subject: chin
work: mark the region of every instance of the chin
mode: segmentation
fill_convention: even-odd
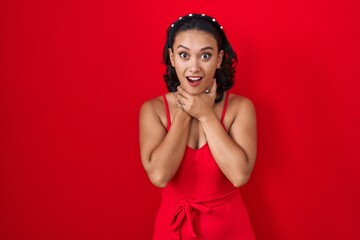
[[[187,83],[183,84],[180,84],[181,87],[188,93],[192,95],[199,95],[205,92],[205,88],[202,86],[197,86],[195,87],[191,86]]]

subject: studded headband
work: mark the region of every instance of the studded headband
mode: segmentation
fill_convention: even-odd
[[[200,19],[202,18],[207,20],[213,24],[211,25],[213,25],[222,30],[223,30],[223,28],[217,21],[216,23],[216,19],[211,17],[204,14],[191,14],[190,12],[190,14],[180,17],[179,18],[177,21],[172,24],[171,25],[172,29],[174,27],[183,20],[194,17],[196,17]]]

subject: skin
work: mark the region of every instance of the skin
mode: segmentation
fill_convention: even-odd
[[[240,187],[248,181],[255,163],[257,149],[256,118],[255,110],[252,102],[247,98],[233,94],[229,96],[228,106],[224,121],[225,130],[221,123],[221,115],[224,105],[224,100],[214,105],[216,94],[216,81],[213,77],[217,68],[220,67],[224,52],[218,50],[216,40],[211,34],[196,30],[187,30],[176,35],[173,48],[168,50],[171,62],[177,73],[180,83],[176,93],[168,93],[166,96],[169,106],[171,121],[171,129],[166,132],[167,118],[162,97],[158,97],[145,102],[140,109],[140,147],[142,163],[152,183],[159,187],[165,187],[175,174],[181,163],[187,146],[196,149],[207,143],[216,162],[223,173],[235,187]],[[202,77],[200,84],[195,87],[190,85],[186,77],[197,76]],[[205,90],[211,90],[207,94]]]

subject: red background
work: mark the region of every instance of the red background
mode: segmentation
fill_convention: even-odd
[[[27,1],[15,0],[0,2],[0,235],[0,239],[67,239],[150,239],[155,215],[159,202],[159,190],[150,184],[140,162],[138,140],[138,111],[142,102],[166,92],[162,77],[164,70],[161,59],[166,27],[181,15],[193,12],[204,13],[215,16],[223,26],[239,57],[234,92],[252,98],[257,110],[259,143],[257,163],[250,182],[241,190],[258,239],[360,239],[359,147],[360,123],[358,94],[359,90],[360,43],[360,5],[358,0],[315,0],[294,1],[290,0],[258,1],[170,0],[154,1]]]

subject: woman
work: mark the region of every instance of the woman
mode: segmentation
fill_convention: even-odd
[[[163,56],[167,69],[164,76],[169,92],[144,103],[140,111],[140,143],[142,163],[152,183],[162,189],[162,200],[155,224],[153,239],[200,239],[213,240],[255,239],[246,210],[243,204],[238,188],[247,182],[253,169],[256,157],[256,119],[254,106],[250,100],[242,96],[227,92],[232,87],[236,61],[236,55],[228,41],[222,28],[214,18],[201,14],[190,14],[181,18],[168,27]]]

